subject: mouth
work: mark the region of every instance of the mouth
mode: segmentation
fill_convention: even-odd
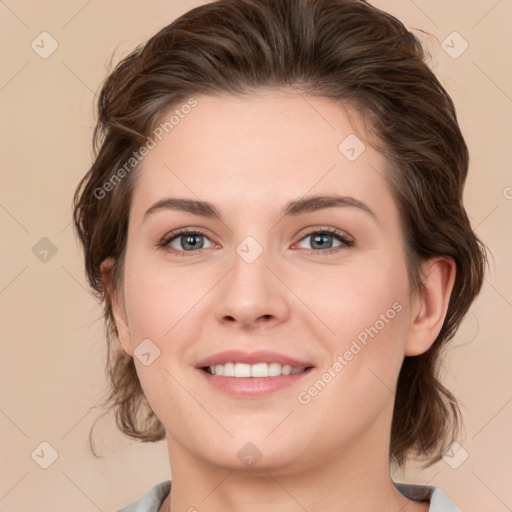
[[[250,364],[237,362],[230,362],[223,364],[211,365],[200,368],[205,372],[211,375],[216,376],[239,378],[264,378],[284,376],[300,374],[312,368],[312,366],[308,366],[298,367],[287,364],[281,364],[277,362],[268,363],[264,362],[254,364]]]
[[[199,362],[196,367],[209,386],[215,390],[236,398],[256,398],[271,394],[279,390],[294,386],[314,370],[314,366],[309,362],[296,359],[279,353],[267,351],[258,351],[249,353],[235,350],[230,350],[216,354]]]

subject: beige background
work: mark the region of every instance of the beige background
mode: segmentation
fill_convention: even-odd
[[[100,309],[86,288],[81,255],[71,227],[71,196],[78,181],[90,165],[94,99],[115,50],[114,62],[178,15],[203,1],[55,1],[0,0],[0,49],[2,60],[0,75],[1,162],[0,217],[2,240],[0,285],[1,343],[0,429],[2,437],[0,479],[0,511],[94,512],[114,510],[137,498],[155,484],[170,477],[165,441],[151,445],[134,442],[117,433],[112,420],[100,421],[96,433],[103,460],[94,459],[87,449],[87,434],[98,411],[89,409],[104,395],[104,343]],[[512,77],[510,64],[512,5],[510,0],[437,1],[425,0],[374,0],[374,4],[396,15],[409,27],[425,30],[434,37],[421,36],[431,49],[433,67],[457,105],[461,125],[471,151],[471,170],[464,198],[475,230],[492,251],[491,266],[482,292],[472,308],[448,356],[444,381],[460,400],[467,429],[461,444],[469,456],[461,465],[461,451],[421,473],[411,468],[398,479],[440,486],[465,512],[487,511],[504,512],[512,509],[512,418],[511,337],[512,295],[511,246],[512,182],[510,150],[512,131]],[[60,46],[49,58],[43,59],[30,46],[42,31],[48,31]],[[456,59],[447,54],[440,43],[456,30],[470,46]],[[31,251],[43,236],[51,240],[58,252],[43,262]],[[35,461],[42,462],[40,442],[47,441],[59,454],[55,462],[44,470]],[[462,41],[451,35],[447,41],[453,52],[461,49]]]

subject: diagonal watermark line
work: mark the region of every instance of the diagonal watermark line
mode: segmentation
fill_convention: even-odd
[[[312,185],[300,198],[301,199],[302,199],[313,189],[317,186],[319,182],[323,180],[327,174],[328,174],[336,167],[335,163],[326,173],[317,180],[317,182]],[[281,216],[278,220],[267,232],[267,234],[272,230],[273,230],[278,223],[285,217]]]
[[[512,99],[499,87],[495,81],[494,81],[473,61],[471,61],[476,68],[493,84],[511,103],[512,101]]]
[[[294,411],[295,410],[291,410],[286,416],[267,434],[266,438],[267,438],[283,423]]]
[[[403,511],[405,507],[409,505],[409,500],[406,499],[406,502],[400,507],[401,508],[396,511],[398,512],[402,512],[402,509]]]
[[[314,107],[312,103],[308,101],[300,91],[296,88],[292,86],[292,87],[299,96],[322,118],[323,122],[324,121],[336,132],[336,128]]]
[[[167,165],[164,161],[164,164],[163,164],[176,178],[180,180],[183,185],[198,199],[201,200],[201,198],[185,183],[183,179],[176,174],[169,165]]]
[[[1,204],[0,203],[0,208],[1,208],[19,225],[28,235],[29,233],[29,232],[14,215]]]
[[[300,300],[305,307],[331,332],[334,336],[336,334],[315,312],[289,287],[275,272],[273,272],[271,268],[267,265],[266,264],[266,268],[280,280],[287,289],[293,293],[296,298]]]
[[[477,435],[479,435],[482,430],[488,426],[490,422],[494,420],[501,412],[512,400],[512,398],[510,398],[494,415],[490,418],[486,424],[482,427],[473,435],[471,439],[473,440]]]
[[[63,270],[82,288],[87,294],[96,300],[96,297],[86,288],[62,265],[60,265]]]
[[[2,501],[18,484],[30,473],[28,472],[20,479],[0,498],[0,501]]]
[[[6,285],[4,287],[1,291],[0,289],[0,294],[1,294],[17,279],[28,267],[28,265],[27,265]]]
[[[371,368],[368,368],[369,370],[382,384],[393,394],[393,390],[375,373]]]
[[[189,309],[165,334],[166,337],[173,328],[194,308],[198,303],[205,298],[216,285],[234,268],[232,266],[214,285],[194,304]]]
[[[164,166],[179,180],[180,180],[183,185],[199,200],[201,200],[201,199],[197,193],[193,191],[189,185],[185,183],[183,179],[179,176],[165,163],[164,162]],[[232,231],[226,223],[221,220],[220,220],[223,225],[232,233]]]
[[[413,0],[409,0],[409,2],[413,4],[436,28],[439,28],[437,24],[435,23],[433,19],[428,16],[425,11],[420,8]]]
[[[476,231],[477,228],[499,207],[499,204],[498,204],[473,228],[473,231]]]
[[[15,427],[28,439],[30,437],[11,419],[1,408],[0,411]]]
[[[104,512],[85,492],[62,470],[61,470],[61,472],[77,489],[94,505],[100,512]]]
[[[71,221],[69,221],[67,225],[59,232],[62,233],[73,223],[72,219]]]
[[[8,81],[0,88],[0,92],[13,80],[21,73],[29,63],[30,62],[26,62]]]
[[[65,62],[61,60],[61,62],[77,79],[92,93],[95,97],[97,96],[96,94],[82,78],[77,75]]]
[[[470,28],[473,29],[484,19],[485,19],[490,12],[495,9],[495,8],[501,1],[502,0],[498,0],[485,14]]]
[[[231,437],[234,438],[234,437],[213,415],[207,408],[203,405],[184,387],[166,368],[163,368],[166,373],[189,395],[215,422]]]
[[[437,477],[438,474],[442,472],[444,468],[442,469],[441,470],[436,472],[426,483],[427,484],[428,484],[433,481],[435,477]]]
[[[490,287],[507,303],[510,307],[512,307],[512,303],[501,293],[499,291],[496,287],[485,278],[485,280]]]
[[[201,501],[202,502],[206,500],[221,484],[234,472],[232,471],[230,471],[220,482],[220,483],[211,490]]]
[[[402,512],[405,508],[409,506],[410,502],[409,499],[407,499],[404,495],[403,499],[405,500],[404,504],[395,512]],[[402,499],[401,497],[400,499]]]
[[[385,176],[377,170],[375,166],[370,163],[369,162],[369,166],[374,170],[374,172],[382,178],[385,179]]]
[[[4,5],[27,29],[30,27],[16,14],[16,12],[6,4],[4,0],[0,0],[0,3]]]
[[[511,510],[512,508],[500,498],[494,490],[490,488],[484,480],[472,470],[471,472],[475,475],[486,488],[499,500],[502,504],[506,506],[508,510]]]
[[[267,473],[293,500],[297,503],[297,505],[301,507],[301,509],[307,512],[307,510],[291,493],[274,477],[271,473],[267,471]]]
[[[60,28],[63,29],[74,19],[78,16],[78,14],[82,12],[82,10],[93,0],[88,0],[71,18]]]
[[[480,324],[477,316],[476,316],[471,309],[468,313],[468,319],[470,314],[473,316],[476,322],[477,326],[477,331],[469,341],[463,341],[468,338],[459,338],[459,331],[455,337],[454,335],[454,341],[450,349],[455,350],[458,348],[464,347],[471,344],[475,340],[476,340],[480,331]]]
[[[80,419],[61,437],[61,440],[65,438],[68,434],[69,435],[72,430],[74,430],[77,426],[87,415],[91,413],[94,408],[96,408],[99,403],[104,400],[104,399],[110,391],[107,391]]]

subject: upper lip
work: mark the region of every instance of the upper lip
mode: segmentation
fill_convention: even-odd
[[[201,368],[221,364],[225,364],[230,362],[237,363],[255,364],[260,363],[279,363],[282,365],[289,365],[296,368],[305,368],[313,365],[308,362],[299,360],[276,352],[261,350],[250,352],[246,352],[239,350],[227,350],[212,355],[198,362],[196,367]]]

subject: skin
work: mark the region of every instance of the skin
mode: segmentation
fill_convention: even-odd
[[[370,146],[360,117],[328,99],[272,90],[244,98],[197,96],[198,105],[143,159],[131,204],[123,281],[116,291],[111,280],[112,261],[106,260],[101,268],[111,296],[122,347],[130,357],[141,341],[149,338],[161,353],[148,367],[134,357],[139,378],[149,403],[166,428],[173,489],[159,511],[253,511],[288,512],[301,510],[346,511],[427,511],[430,504],[406,499],[395,489],[391,481],[388,456],[393,403],[397,378],[404,356],[421,354],[430,348],[442,326],[455,276],[455,265],[450,259],[438,258],[423,262],[427,278],[420,295],[410,294],[398,210],[384,180],[386,160]],[[226,349],[271,350],[312,362],[315,368],[301,383],[261,398],[243,399],[226,396],[209,385],[193,366],[201,359]],[[403,309],[306,405],[299,403],[297,394],[311,387],[360,334],[398,301]],[[280,218],[287,201],[313,195],[334,193],[364,201],[377,218],[356,207],[331,208]],[[215,204],[223,220],[163,209],[143,218],[148,207],[168,196],[205,200]],[[203,248],[192,255],[178,255],[187,251],[186,239],[174,238],[172,249],[158,246],[163,237],[179,228],[200,228],[207,233]],[[326,239],[340,250],[326,254],[309,235],[327,227],[336,228],[356,242],[349,248],[335,237]],[[352,132],[367,144],[364,152],[352,163],[338,150],[339,143]],[[249,265],[235,249],[249,235],[263,248],[263,253]],[[248,441],[255,445],[263,457],[251,468],[243,464],[236,454]]]

